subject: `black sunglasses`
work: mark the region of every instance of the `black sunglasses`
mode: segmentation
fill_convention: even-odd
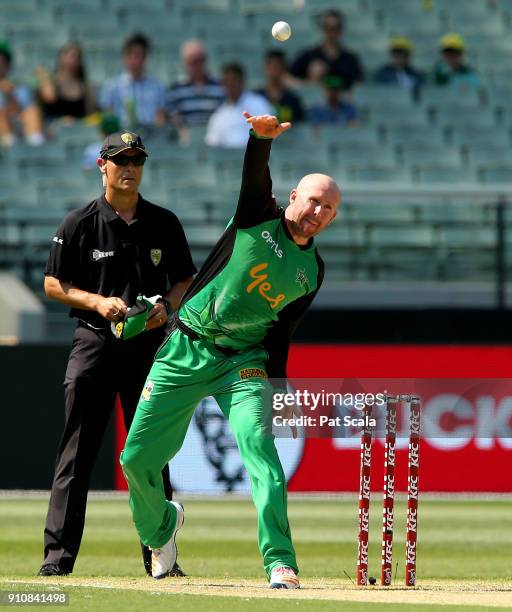
[[[143,155],[136,156],[132,156],[122,155],[119,154],[114,156],[108,156],[107,159],[111,161],[118,166],[127,166],[131,161],[134,166],[143,166],[145,163],[147,158]]]

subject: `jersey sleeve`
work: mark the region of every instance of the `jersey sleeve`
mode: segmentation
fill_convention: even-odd
[[[79,223],[72,215],[68,215],[63,221],[52,240],[50,251],[44,273],[47,276],[52,276],[66,282],[73,282],[73,277],[80,268],[80,257],[79,238],[77,230]]]
[[[269,378],[277,382],[277,386],[286,387],[286,367],[291,339],[309,307],[314,300],[323,281],[324,273],[324,263],[317,254],[317,259],[319,267],[317,282],[317,286],[315,290],[289,304],[279,313],[278,321],[273,324],[266,336],[263,345],[269,356],[267,363],[267,373]]]
[[[241,188],[237,207],[234,218],[234,225],[239,228],[247,228],[277,217],[279,214],[275,198],[272,193],[272,183],[268,164],[272,139],[257,138],[252,132],[248,141],[244,161]]]
[[[195,274],[197,270],[193,262],[188,243],[182,225],[175,215],[171,234],[174,238],[170,242],[167,273],[168,277],[171,284],[186,280]]]

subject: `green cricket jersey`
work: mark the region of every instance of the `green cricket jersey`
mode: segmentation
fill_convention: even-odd
[[[257,138],[251,134],[246,150],[241,189],[237,209],[225,232],[211,253],[186,294],[178,312],[179,319],[200,337],[220,347],[241,350],[261,344],[268,353],[267,373],[270,377],[284,378],[289,344],[293,333],[323,281],[323,263],[312,240],[308,245],[300,246],[294,242],[286,226],[283,210],[278,208],[273,194],[268,162],[272,140]]]

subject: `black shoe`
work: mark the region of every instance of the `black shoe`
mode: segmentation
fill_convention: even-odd
[[[68,575],[70,572],[62,568],[56,564],[43,564],[40,569],[37,575],[40,576],[61,576]]]
[[[169,574],[170,577],[186,577],[187,575],[181,568],[177,562],[176,562],[173,567]]]

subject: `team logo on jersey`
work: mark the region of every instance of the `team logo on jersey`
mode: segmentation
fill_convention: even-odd
[[[259,368],[245,368],[239,371],[240,380],[244,380],[252,378],[267,378],[267,373],[263,370]]]
[[[301,287],[306,285],[310,283],[309,282],[305,269],[299,269],[298,267],[295,282],[299,284]]]
[[[152,249],[151,248],[150,253],[151,260],[154,266],[158,266],[159,265],[161,261],[162,253],[161,249]]]
[[[151,394],[154,388],[154,382],[149,380],[148,380],[145,385],[141,394],[141,398],[146,401],[150,401]]]
[[[134,139],[131,133],[125,133],[121,135],[121,139],[125,144],[130,145],[134,140]]]
[[[250,278],[256,279],[248,285],[246,289],[247,293],[251,293],[257,286],[259,294],[270,303],[272,309],[274,309],[286,298],[285,294],[281,293],[273,297],[267,292],[272,291],[272,283],[267,282],[268,274],[262,272],[268,267],[268,263],[264,263],[254,266],[249,272]]]

